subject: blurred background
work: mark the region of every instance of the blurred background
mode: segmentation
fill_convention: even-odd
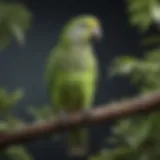
[[[140,88],[131,83],[128,76],[116,76],[108,78],[112,63],[114,59],[120,56],[133,56],[138,58],[142,58],[144,54],[148,49],[152,49],[154,45],[149,46],[148,42],[155,42],[159,38],[153,38],[149,41],[144,41],[147,47],[142,44],[143,37],[153,35],[154,33],[158,33],[158,25],[157,19],[149,24],[149,22],[139,14],[138,20],[131,24],[130,19],[132,18],[128,9],[131,2],[122,0],[90,1],[67,1],[63,0],[48,1],[50,0],[42,1],[35,0],[22,2],[28,8],[28,12],[32,13],[32,22],[30,27],[30,19],[27,14],[19,11],[18,15],[24,15],[25,18],[20,18],[19,25],[23,32],[14,31],[18,34],[13,34],[12,39],[8,36],[11,42],[7,41],[5,37],[0,42],[6,42],[2,47],[0,57],[0,70],[1,76],[0,81],[1,87],[11,91],[21,88],[24,90],[25,95],[12,111],[18,117],[27,122],[32,122],[34,119],[32,115],[28,113],[28,108],[32,106],[37,109],[44,105],[48,105],[49,103],[44,81],[44,75],[46,59],[49,52],[55,45],[59,34],[65,23],[74,16],[86,13],[92,14],[98,16],[102,23],[104,30],[104,37],[102,42],[96,46],[96,52],[100,66],[100,80],[96,96],[94,105],[98,105],[111,102],[111,101],[134,96],[139,92]],[[54,142],[45,137],[35,142],[26,143],[31,155],[33,156],[35,160],[56,159],[77,159],[66,156],[63,139]],[[105,147],[110,147],[110,145],[105,143],[106,137],[110,135],[110,127],[115,122],[105,122],[107,123],[97,126],[91,127],[90,146],[90,155],[95,155],[101,151]],[[140,2],[133,0],[137,6],[143,5],[144,9],[146,5],[151,6],[152,1]],[[25,37],[25,45],[21,45],[23,42],[23,33],[30,28]],[[17,94],[18,98],[23,95],[20,89]],[[0,6],[0,16],[3,15],[2,9]],[[0,18],[0,30],[3,24]],[[146,31],[151,24],[151,26],[147,34]],[[17,155],[14,160],[20,160]],[[3,33],[9,34],[4,29]],[[4,154],[2,159],[6,159],[5,154]],[[19,10],[13,9],[13,13]],[[20,23],[26,23],[25,27]],[[11,3],[11,1],[7,1],[7,3]],[[144,24],[148,22],[148,26]],[[0,31],[0,36],[3,35]],[[28,22],[22,22],[26,20]]]

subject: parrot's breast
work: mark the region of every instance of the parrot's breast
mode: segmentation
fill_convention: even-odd
[[[76,110],[86,106],[88,107],[92,104],[90,104],[92,101],[92,96],[94,95],[95,79],[94,75],[89,72],[68,72],[70,73],[65,72],[61,72],[57,78],[55,84],[54,88],[54,92],[53,96],[55,105],[60,108],[64,106],[66,111],[76,111]]]
[[[97,62],[91,49],[89,48],[74,48],[67,50],[63,48],[58,47],[52,56],[49,57],[48,72],[48,77],[47,81],[48,87],[49,92],[52,103],[55,104],[56,108],[60,108],[64,106],[68,109],[70,108],[75,109],[80,108],[86,106],[90,106],[92,101],[95,90],[96,85],[97,71]]]
[[[92,70],[94,67],[96,62],[96,58],[94,56],[94,54],[93,54],[91,49],[85,48],[87,49],[81,48],[72,48],[74,49],[70,49],[67,53],[63,53],[66,55],[64,57],[64,55],[62,56],[60,61],[59,62],[60,64],[59,65],[62,70],[67,72],[68,71],[73,71],[80,72]]]

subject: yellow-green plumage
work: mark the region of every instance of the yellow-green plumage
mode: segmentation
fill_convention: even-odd
[[[49,94],[52,104],[54,104],[54,110],[57,115],[63,110],[68,113],[79,111],[86,109],[92,106],[93,101],[96,87],[97,75],[97,60],[94,55],[93,51],[93,47],[90,40],[91,32],[94,27],[99,27],[93,25],[92,20],[96,24],[98,23],[96,18],[92,16],[79,16],[68,23],[67,27],[63,30],[56,47],[52,50],[47,60],[47,71],[46,69],[47,86]],[[68,151],[73,155],[85,155],[88,151],[88,134],[86,129],[75,129],[77,130],[72,130],[68,132],[67,140],[68,147]],[[73,29],[75,31],[82,24],[88,24],[88,28],[83,26],[82,27],[81,34],[78,34],[77,37],[72,33]],[[92,22],[92,27],[89,26]]]

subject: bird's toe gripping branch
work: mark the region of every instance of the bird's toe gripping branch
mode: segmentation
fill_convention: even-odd
[[[63,110],[61,110],[58,117],[60,121],[59,120],[60,124],[65,125],[67,122],[70,114],[67,112]],[[83,121],[87,123],[88,119],[88,118],[90,115],[90,110],[85,108],[86,109],[83,109],[81,113],[82,113],[82,115]],[[75,113],[77,113],[76,111]]]
[[[90,110],[85,108],[85,110],[84,108],[82,112],[84,121],[87,122],[88,118],[90,115]]]
[[[66,111],[62,110],[61,109],[59,116],[61,122],[63,123],[67,122],[68,118],[68,115]]]

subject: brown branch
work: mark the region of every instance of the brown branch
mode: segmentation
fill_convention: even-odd
[[[90,115],[86,117],[84,117],[83,113],[75,113],[69,116],[67,121],[65,123],[60,120],[55,120],[34,124],[30,125],[20,129],[16,129],[12,131],[8,131],[5,133],[0,133],[0,150],[1,150],[8,146],[12,144],[16,144],[23,143],[28,141],[35,140],[39,137],[43,135],[48,135],[54,133],[54,134],[60,132],[66,131],[72,128],[72,129],[76,127],[86,127],[90,125],[95,124],[103,123],[104,121],[111,120],[119,119],[123,117],[130,116],[139,113],[147,113],[156,109],[160,108],[160,92],[153,92],[155,93],[144,95],[146,96],[139,96],[139,97],[124,101],[110,104],[108,105],[101,106],[94,108],[89,111]]]

